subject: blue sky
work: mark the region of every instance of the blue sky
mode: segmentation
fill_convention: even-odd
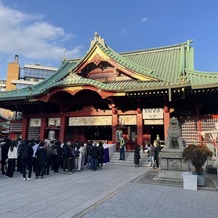
[[[177,44],[187,41],[189,38],[194,41],[190,44],[194,47],[195,55],[195,69],[201,71],[218,72],[218,4],[217,0],[138,0],[73,0],[0,0],[0,79],[6,79],[7,66],[9,62],[14,62],[14,55],[19,55],[19,61],[21,68],[25,64],[33,64],[38,63],[45,66],[59,67],[64,55],[68,59],[82,57],[88,49],[96,31],[112,49],[118,52],[147,49]]]

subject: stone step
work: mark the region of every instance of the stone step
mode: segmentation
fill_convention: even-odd
[[[118,152],[114,152],[110,158],[110,163],[108,164],[117,165],[123,165],[134,166],[134,152],[125,152],[125,160],[123,161],[124,160],[119,160],[120,156],[120,153]],[[140,166],[147,166],[151,165],[149,163],[149,159],[147,155],[147,153],[140,153],[141,158],[140,161]]]

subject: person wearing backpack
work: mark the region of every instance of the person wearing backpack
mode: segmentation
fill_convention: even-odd
[[[23,176],[23,180],[30,180],[32,172],[32,160],[33,150],[30,144],[30,142],[29,140],[25,140],[25,141],[21,143],[20,147],[19,152],[21,158],[22,172]],[[26,177],[27,171],[28,168],[28,177]]]
[[[45,169],[45,174],[48,175],[49,175],[51,164],[52,166],[52,151],[53,153],[51,142],[47,139],[44,140],[44,144],[47,154],[47,159]]]
[[[57,173],[55,174],[59,173],[60,164],[61,154],[61,146],[60,148],[61,142],[59,141],[55,141],[53,142],[52,140],[52,160],[54,173]]]
[[[86,151],[87,155],[87,169],[91,169],[91,159],[92,161],[90,153],[93,146],[93,141],[89,141],[87,145]]]
[[[76,154],[75,149],[75,143],[72,143],[70,147],[71,154],[70,161],[71,168],[71,172],[75,171],[76,168],[75,167]]]
[[[72,174],[71,170],[70,159],[71,156],[70,143],[65,142],[62,147],[61,150],[61,155],[63,162],[63,172],[65,175],[66,171],[66,167],[68,170],[68,174]]]

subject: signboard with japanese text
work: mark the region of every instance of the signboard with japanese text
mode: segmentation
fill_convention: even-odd
[[[148,109],[143,109],[143,119],[149,119],[147,120],[156,119],[163,119],[163,109],[161,108],[150,108]]]
[[[112,117],[110,116],[94,116],[90,117],[70,117],[69,120],[69,126],[97,126],[112,125]]]
[[[30,127],[40,127],[41,125],[41,119],[39,118],[31,118],[29,124]]]
[[[54,118],[48,118],[48,125],[59,126],[60,126],[60,118],[56,118],[58,117]]]

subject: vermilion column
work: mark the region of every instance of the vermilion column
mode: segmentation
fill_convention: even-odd
[[[198,121],[198,130],[199,132],[202,131],[202,122],[200,118]],[[203,138],[201,134],[199,134],[199,141],[201,141],[202,143]]]
[[[142,112],[140,108],[137,108],[137,144],[141,146],[143,145],[143,119]]]
[[[22,124],[22,139],[25,140],[27,139],[28,135],[28,130],[29,122],[29,118],[25,117],[23,117]]]
[[[166,141],[166,139],[168,134],[168,130],[169,126],[170,118],[169,108],[166,106],[165,105],[163,112],[164,110],[164,136]]]
[[[115,144],[116,144],[116,128],[113,128],[114,126],[118,124],[118,116],[116,108],[113,107],[112,110],[112,143]]]
[[[48,135],[45,135],[46,131],[47,124],[47,120],[44,116],[43,118],[42,116],[41,121],[40,135],[40,139],[43,140],[48,138]]]
[[[67,123],[66,122],[66,117],[65,116],[61,116],[60,121],[60,129],[59,140],[62,142],[64,142],[65,138],[66,128]]]

